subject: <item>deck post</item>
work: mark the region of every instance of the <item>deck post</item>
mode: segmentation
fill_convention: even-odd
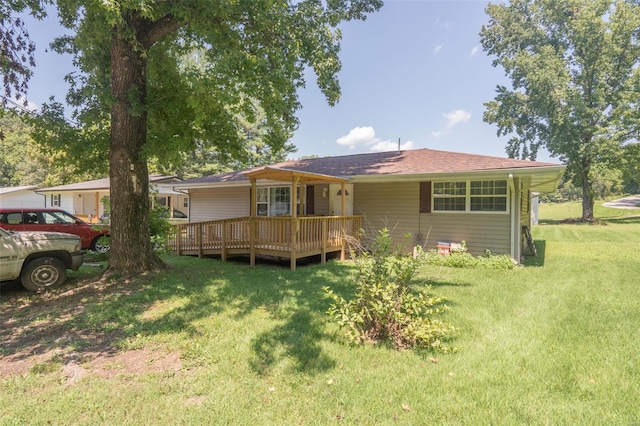
[[[255,266],[256,254],[255,244],[257,219],[254,215],[249,218],[249,228],[250,250],[250,266]]]
[[[344,215],[341,220],[342,224],[341,225],[342,232],[341,230],[341,261],[347,260],[346,259],[346,234],[347,236],[346,221]],[[344,198],[344,193],[343,195],[343,200]]]
[[[298,219],[294,216],[291,221],[291,233],[290,250],[291,254],[290,263],[290,268],[293,272],[296,270],[297,252],[297,247]]]
[[[182,226],[180,225],[176,225],[175,230],[176,253],[178,255],[182,255],[181,251],[182,247]]]
[[[341,216],[346,216],[346,210],[345,212],[346,206],[346,190],[345,181],[341,182]]]
[[[199,223],[197,229],[196,238],[196,242],[198,250],[198,257],[201,258],[203,257],[203,237],[202,239],[203,234],[202,223]]]
[[[227,222],[226,220],[222,222],[221,243],[221,261],[224,262],[227,260]]]
[[[324,218],[323,218],[321,224],[322,222],[321,229],[321,263],[324,264],[326,263],[326,252],[328,237],[328,219]]]
[[[290,247],[291,255],[290,266],[292,271],[296,271],[297,249],[298,223],[297,212],[298,199],[297,194],[297,188],[299,184],[300,180],[299,176],[294,176],[292,181],[291,192],[290,201],[291,199],[291,205],[290,209],[292,214],[291,225],[291,232]]]
[[[255,247],[256,229],[257,205],[257,181],[255,177],[250,177],[251,188],[250,201],[249,233],[250,257],[250,266],[255,266],[256,251]]]

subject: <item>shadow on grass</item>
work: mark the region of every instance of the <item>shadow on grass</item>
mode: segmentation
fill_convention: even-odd
[[[626,216],[628,217],[614,218],[604,218],[600,220],[603,220],[607,222],[607,223],[622,224],[640,224],[640,216]]]
[[[640,215],[635,216],[612,216],[598,217],[592,222],[583,222],[580,218],[558,219],[541,219],[539,222],[540,225],[565,225],[588,226],[605,226],[609,224],[640,224]]]
[[[211,344],[207,333],[214,327],[217,315],[226,315],[241,321],[254,312],[268,312],[268,322],[260,324],[260,315],[249,319],[248,328],[257,330],[251,341],[252,356],[246,361],[259,374],[267,374],[280,363],[292,366],[293,370],[313,375],[333,367],[336,362],[323,351],[321,342],[331,337],[325,335],[323,318],[330,302],[325,297],[321,287],[329,285],[341,292],[349,292],[350,265],[337,262],[303,267],[294,272],[285,267],[264,263],[254,268],[240,263],[172,256],[165,259],[172,266],[164,272],[139,277],[127,283],[121,280],[105,283],[93,282],[99,275],[79,283],[73,280],[65,287],[45,295],[15,294],[0,298],[0,328],[11,331],[0,337],[0,354],[13,360],[24,359],[35,353],[43,354],[53,350],[114,354],[126,347],[141,345],[146,337],[167,335],[171,345],[180,347],[180,334],[202,340],[202,344]]]
[[[543,267],[545,263],[546,253],[546,240],[533,240],[536,247],[537,252],[537,256],[525,256],[524,266],[539,267]]]

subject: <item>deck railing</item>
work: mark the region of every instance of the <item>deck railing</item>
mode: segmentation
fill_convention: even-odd
[[[211,221],[180,224],[174,225],[169,240],[169,248],[179,255],[200,255],[219,254],[224,262],[229,255],[249,255],[253,266],[256,255],[269,255],[291,259],[291,267],[295,270],[295,263],[298,258],[321,254],[321,262],[325,262],[327,253],[341,251],[344,258],[347,237],[357,237],[362,225],[362,216],[307,216],[298,218],[286,217],[245,217]]]

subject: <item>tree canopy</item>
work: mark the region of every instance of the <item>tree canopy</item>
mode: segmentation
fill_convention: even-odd
[[[481,40],[484,50],[495,57],[493,66],[502,66],[512,83],[512,87],[498,86],[495,99],[486,103],[485,121],[498,124],[498,135],[512,135],[507,147],[509,156],[535,159],[539,149],[545,147],[551,154],[567,164],[567,171],[575,182],[582,186],[582,220],[593,221],[593,167],[597,164],[618,164],[622,147],[637,138],[639,129],[640,75],[640,6],[637,2],[622,0],[514,0],[503,4],[491,4],[485,9],[491,20],[481,31]]]
[[[276,152],[283,148],[297,126],[296,112],[300,107],[297,90],[306,84],[306,70],[313,69],[319,87],[331,105],[338,101],[341,92],[336,75],[340,69],[339,51],[341,34],[337,26],[345,20],[362,19],[382,6],[382,0],[246,0],[177,2],[168,0],[107,1],[97,0],[58,0],[57,5],[62,24],[73,31],[73,35],[57,39],[53,46],[57,51],[71,53],[79,71],[67,77],[71,85],[66,101],[75,108],[73,119],[78,126],[65,125],[60,104],[53,103],[44,107],[41,116],[47,123],[35,134],[39,140],[68,151],[87,168],[92,162],[99,166],[108,160],[111,183],[111,250],[109,271],[118,274],[138,273],[160,266],[149,243],[148,160],[154,158],[160,163],[189,154],[202,147],[213,148],[218,155],[235,157],[244,153],[242,120],[259,124],[264,144]]]
[[[31,69],[35,64],[34,56],[35,44],[31,41],[23,20],[17,15],[26,10],[38,18],[44,15],[41,2],[37,0],[3,0],[0,4],[0,72],[3,82],[4,95],[3,99],[24,99],[28,85],[28,81],[33,73]],[[0,115],[4,111],[0,110]]]

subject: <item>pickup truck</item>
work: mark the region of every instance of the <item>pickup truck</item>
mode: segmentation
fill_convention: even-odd
[[[66,281],[67,275],[67,269],[78,270],[84,261],[85,252],[81,248],[81,238],[75,235],[55,232],[12,232],[0,228],[0,282],[20,279],[23,286],[28,290],[34,292],[41,292],[60,285]]]

